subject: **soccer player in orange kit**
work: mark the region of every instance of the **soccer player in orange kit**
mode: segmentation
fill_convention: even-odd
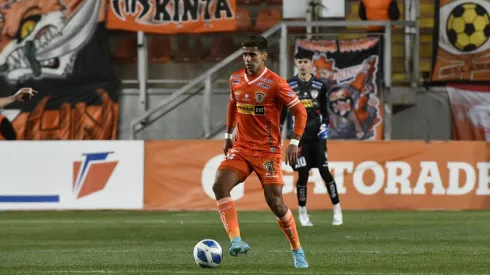
[[[285,234],[290,244],[293,256],[293,263],[296,268],[309,268],[304,252],[301,246],[293,214],[283,201],[282,192],[283,183],[281,165],[282,156],[281,145],[280,116],[284,105],[292,112],[295,117],[294,133],[287,148],[286,161],[293,165],[296,161],[298,152],[298,145],[306,124],[307,118],[306,110],[285,80],[267,68],[264,63],[268,56],[267,50],[268,44],[267,40],[261,36],[251,36],[242,43],[242,52],[245,68],[233,73],[230,78],[230,84],[231,92],[228,106],[227,121],[227,131],[225,135],[224,150],[226,157],[219,166],[213,188],[222,222],[230,239],[229,251],[232,256],[249,253],[250,247],[241,238],[236,207],[230,195],[231,190],[237,185],[242,182],[254,171],[260,179],[264,191],[264,195],[268,205],[277,218],[279,225]],[[236,125],[237,131],[234,145],[232,135]]]

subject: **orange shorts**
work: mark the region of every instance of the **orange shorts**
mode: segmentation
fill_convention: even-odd
[[[282,161],[281,157],[268,157],[250,156],[246,156],[235,149],[231,149],[228,153],[225,159],[221,163],[217,170],[231,170],[237,173],[242,183],[254,170],[263,185],[270,184],[283,185],[282,172],[281,165]]]

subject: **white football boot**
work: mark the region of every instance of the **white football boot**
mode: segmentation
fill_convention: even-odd
[[[332,224],[335,225],[339,225],[343,224],[343,220],[342,211],[340,205],[340,203],[339,203],[333,206],[333,219]]]
[[[299,206],[299,219],[302,226],[313,226],[312,222],[311,222],[307,213],[307,211],[306,207],[303,207]]]

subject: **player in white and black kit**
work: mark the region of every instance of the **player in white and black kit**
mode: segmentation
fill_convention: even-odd
[[[294,62],[298,70],[298,74],[288,79],[288,83],[300,100],[306,109],[308,116],[305,131],[299,144],[299,155],[296,164],[293,169],[298,172],[297,189],[297,194],[299,209],[299,220],[303,226],[313,226],[306,211],[307,189],[307,183],[310,169],[317,167],[326,185],[333,207],[333,225],[341,225],[343,221],[342,213],[336,183],[329,170],[326,155],[326,141],[329,130],[329,123],[327,97],[327,89],[326,84],[312,74],[313,66],[312,60],[313,56],[313,52],[305,50],[300,50],[295,56]],[[288,116],[287,109],[283,109],[281,117],[281,125],[283,125],[285,120],[289,117],[288,122],[288,129],[290,129],[289,124],[292,124],[294,117]]]

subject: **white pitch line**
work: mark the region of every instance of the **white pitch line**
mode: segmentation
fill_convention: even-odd
[[[115,249],[93,248],[82,248],[78,249],[26,249],[10,250],[8,254],[17,253],[29,253],[27,252],[36,253],[80,253],[84,252],[101,253],[129,253],[146,252],[151,253],[160,252],[183,253],[192,253],[192,250],[186,250],[166,249],[158,248],[128,249]],[[434,251],[430,250],[424,251],[388,251],[370,250],[366,251],[350,250],[307,250],[306,254],[325,254],[329,253],[354,254],[378,254],[382,255],[401,254],[441,254],[454,253],[454,251]],[[273,253],[290,253],[290,250],[263,250],[260,252]],[[474,255],[487,254],[485,253],[478,253],[474,252],[470,255]],[[465,254],[469,252],[461,252]]]
[[[198,224],[221,225],[219,218],[220,217],[216,217],[216,221],[212,220],[204,221],[188,221],[176,220],[172,221],[168,220],[125,220],[109,221],[105,220],[101,221],[93,220],[64,220],[60,219],[50,220],[0,220],[0,224]],[[273,219],[269,220],[240,220],[240,222],[247,223],[277,223],[277,221]]]
[[[82,273],[99,274],[141,274],[156,273],[160,274],[164,273],[175,274],[203,274],[203,270],[208,270],[215,274],[248,274],[251,272],[248,270],[241,271],[223,270],[219,268],[215,269],[204,269],[200,271],[182,271],[150,270],[146,270],[148,271],[140,270],[114,271],[112,270],[68,270],[46,271],[39,271],[36,273],[45,274],[58,274],[60,273],[65,274],[74,273],[78,274]],[[421,273],[403,273],[381,272],[368,272],[370,273],[362,272],[329,272],[329,274],[338,275],[336,274],[359,275],[382,275],[405,274],[423,274]],[[260,271],[260,274],[298,274],[299,270],[297,271]],[[325,271],[318,271],[304,270],[309,274],[325,274]]]

